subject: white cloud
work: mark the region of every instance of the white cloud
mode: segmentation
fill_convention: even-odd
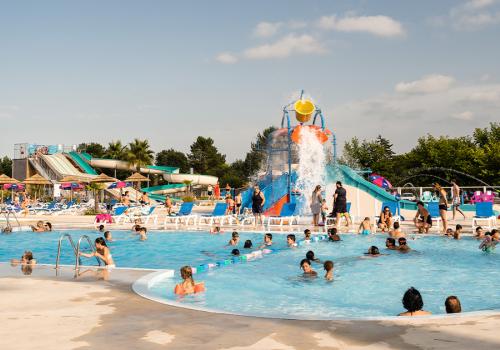
[[[228,52],[224,52],[219,54],[218,54],[215,59],[219,62],[225,64],[233,64],[237,62],[238,60],[238,58],[234,55]]]
[[[496,0],[470,0],[464,4],[464,7],[470,9],[478,9],[490,6],[496,2]]]
[[[450,22],[453,27],[458,30],[476,30],[491,25],[500,23],[500,8],[493,6],[499,1],[495,0],[471,0],[455,7],[451,9],[446,19]]]
[[[287,26],[291,29],[295,30],[300,29],[306,28],[308,24],[307,23],[306,21],[298,20],[291,20],[287,22]]]
[[[278,32],[279,28],[283,26],[283,22],[259,22],[253,31],[253,35],[257,37],[269,37],[273,36]]]
[[[448,76],[436,74],[424,76],[422,79],[409,82],[402,82],[398,83],[395,87],[395,91],[400,93],[411,94],[429,94],[448,90],[453,84],[455,80],[452,76]]]
[[[320,18],[317,24],[318,27],[324,30],[334,30],[346,32],[363,32],[382,37],[396,37],[405,35],[405,31],[402,24],[398,21],[390,17],[381,15],[373,16],[354,16],[350,15],[342,18],[337,17],[335,14],[331,16],[324,16]]]
[[[291,56],[293,54],[322,54],[327,52],[327,51],[323,44],[314,37],[306,34],[298,35],[292,33],[284,37],[273,43],[258,46],[246,49],[243,54],[247,59],[261,59],[284,58]]]
[[[474,114],[470,111],[464,111],[460,113],[456,113],[452,115],[452,117],[459,120],[468,121],[473,119],[474,118]]]

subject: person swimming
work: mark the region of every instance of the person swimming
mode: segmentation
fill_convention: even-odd
[[[288,247],[293,248],[293,247],[297,247],[296,238],[297,237],[293,234],[288,234],[287,237],[287,243]]]
[[[402,252],[408,252],[412,249],[407,245],[407,241],[405,237],[400,237],[398,240],[398,250]]]
[[[332,242],[336,242],[341,241],[341,239],[337,232],[337,228],[335,227],[328,229],[328,240]]]
[[[313,251],[308,251],[306,254],[306,259],[312,262],[321,263],[321,260],[315,257],[315,255]]]
[[[333,281],[334,277],[333,275],[334,269],[334,265],[333,261],[332,261],[329,260],[325,261],[323,265],[324,269],[326,272],[325,276],[324,276],[327,281]]]
[[[34,227],[32,224],[31,228],[33,232],[44,232],[46,231],[44,225],[43,221],[38,221]]]
[[[361,222],[359,227],[358,230],[358,234],[367,235],[371,234],[372,232],[372,224],[369,217],[365,217],[363,221]]]
[[[105,263],[106,267],[115,267],[115,264],[113,260],[112,255],[108,247],[107,246],[106,242],[103,237],[99,237],[95,239],[95,251],[91,253],[86,253],[80,252],[80,255],[88,258],[95,257],[99,258],[101,260]]]
[[[147,228],[145,227],[141,227],[138,232],[140,237],[140,240],[143,241],[147,240],[148,236],[147,238]]]
[[[101,224],[101,225],[98,226],[98,231],[100,232],[104,232],[105,230],[105,226]]]
[[[386,248],[390,250],[396,250],[398,249],[395,242],[396,242],[394,238],[390,237],[386,239]]]
[[[477,240],[481,239],[484,239],[484,231],[482,227],[480,226],[478,226],[477,228],[476,226],[474,238],[479,239]]]
[[[419,291],[413,287],[410,287],[405,293],[403,297],[402,302],[404,307],[407,311],[399,314],[398,316],[422,316],[431,315],[431,313],[427,311],[423,310],[424,303],[421,295]]]
[[[446,314],[457,313],[461,313],[462,309],[461,308],[461,304],[459,299],[455,296],[450,296],[446,298],[445,303]]]
[[[500,234],[499,234],[498,230],[495,230],[495,232],[487,232],[485,233],[485,237],[484,239],[479,246],[479,249],[483,250],[485,252],[491,252],[495,249],[499,239]]]
[[[104,237],[106,241],[111,242],[113,241],[112,235],[110,231],[105,231],[104,233]]]
[[[259,249],[263,249],[263,248],[271,246],[273,244],[272,239],[272,234],[270,233],[266,233],[264,236],[264,240],[263,244],[259,247]]]
[[[12,265],[15,266],[18,264],[27,265],[35,265],[37,262],[35,258],[34,257],[32,252],[28,250],[26,250],[20,259],[12,259],[11,262]]]
[[[401,231],[400,224],[398,221],[395,221],[393,225],[393,230],[390,230],[389,232],[389,236],[395,239],[402,237],[405,237],[405,234]]]
[[[305,229],[304,232],[304,241],[308,242],[308,244],[311,240],[311,230],[309,229]]]
[[[231,255],[234,256],[239,256],[240,254],[240,253],[239,249],[235,249],[237,248],[233,249],[232,248]]]
[[[189,266],[183,266],[180,270],[180,274],[183,282],[176,285],[174,289],[174,293],[178,295],[183,295],[196,293],[205,292],[205,286],[203,282],[195,283],[192,272],[192,268]]]
[[[372,257],[377,257],[381,255],[379,250],[378,247],[374,246],[372,246],[368,249],[367,253],[363,253],[366,255]]]
[[[462,229],[462,225],[458,224],[457,223],[455,231],[453,233],[453,237],[455,240],[459,240],[461,237]]]
[[[223,231],[221,231],[221,227],[219,226],[215,226],[214,228],[210,228],[210,233],[213,234],[223,233]]]
[[[303,271],[303,275],[307,277],[315,277],[317,276],[317,272],[313,270],[311,266],[311,262],[307,259],[302,259],[300,263],[300,266]]]
[[[250,240],[246,240],[244,244],[244,249],[251,249],[253,246],[252,241]]]
[[[239,236],[238,232],[234,231],[232,234],[232,238],[229,240],[228,245],[231,246],[236,246],[239,242]]]

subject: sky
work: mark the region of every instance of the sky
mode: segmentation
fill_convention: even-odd
[[[270,125],[280,126],[282,108],[303,88],[322,110],[329,128],[335,132],[340,146],[352,137],[372,139],[379,134],[393,141],[396,152],[409,151],[418,138],[427,134],[456,136],[470,134],[477,127],[487,127],[491,121],[500,121],[500,0],[338,1],[321,0],[188,1],[1,1],[0,25],[0,154],[12,157],[14,143],[62,144],[69,145],[87,142],[107,143],[114,140],[129,142],[136,138],[148,140],[155,151],[171,148],[186,152],[197,136],[211,137],[229,161],[244,157],[257,133]]]

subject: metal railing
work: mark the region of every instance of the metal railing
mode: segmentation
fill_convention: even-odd
[[[79,257],[80,253],[80,247],[82,239],[86,239],[91,249],[91,251],[95,253],[97,251],[96,250],[90,239],[87,235],[83,235],[79,238],[76,249],[76,253],[75,270],[78,270],[80,263]],[[99,258],[96,255],[95,257],[99,266],[101,266],[101,262]]]
[[[73,251],[78,261],[78,256],[77,254],[75,245],[71,235],[67,233],[65,233],[60,236],[58,244],[58,249],[56,259],[56,271],[59,267],[59,263],[60,259],[62,242],[64,238],[67,238],[69,241],[73,249]]]

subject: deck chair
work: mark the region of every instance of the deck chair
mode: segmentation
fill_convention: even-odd
[[[475,191],[473,195],[470,200],[471,204],[475,204],[478,203],[483,202],[483,195],[481,191]]]
[[[436,200],[435,196],[433,195],[431,191],[424,191],[420,199],[423,202],[431,202]]]
[[[442,223],[442,221],[439,210],[439,203],[437,202],[430,202],[427,204],[427,208],[432,219],[433,225],[434,227],[434,222],[436,223],[436,227],[439,232],[440,230],[440,226]]]
[[[282,208],[279,216],[271,216],[267,218],[267,226],[269,230],[271,226],[277,226],[282,227],[285,222],[287,222],[289,227],[293,225],[293,223],[298,224],[299,216],[294,215],[296,208],[296,203],[285,203]]]
[[[166,216],[164,222],[164,228],[166,229],[168,223],[174,224],[176,228],[181,224],[185,224],[188,225],[191,220],[194,226],[198,216],[191,214],[194,204],[193,202],[184,202],[180,207],[178,212],[173,216]]]
[[[206,225],[211,227],[214,223],[218,223],[220,226],[226,222],[229,224],[231,224],[234,218],[232,215],[226,215],[227,205],[226,203],[217,203],[211,215],[197,216],[197,225]]]
[[[488,202],[475,203],[476,209],[474,217],[472,219],[472,231],[475,232],[475,228],[480,225],[478,223],[482,221],[487,223],[487,225],[481,225],[485,228],[491,229],[495,228],[497,224],[497,218],[493,210],[493,203]]]

